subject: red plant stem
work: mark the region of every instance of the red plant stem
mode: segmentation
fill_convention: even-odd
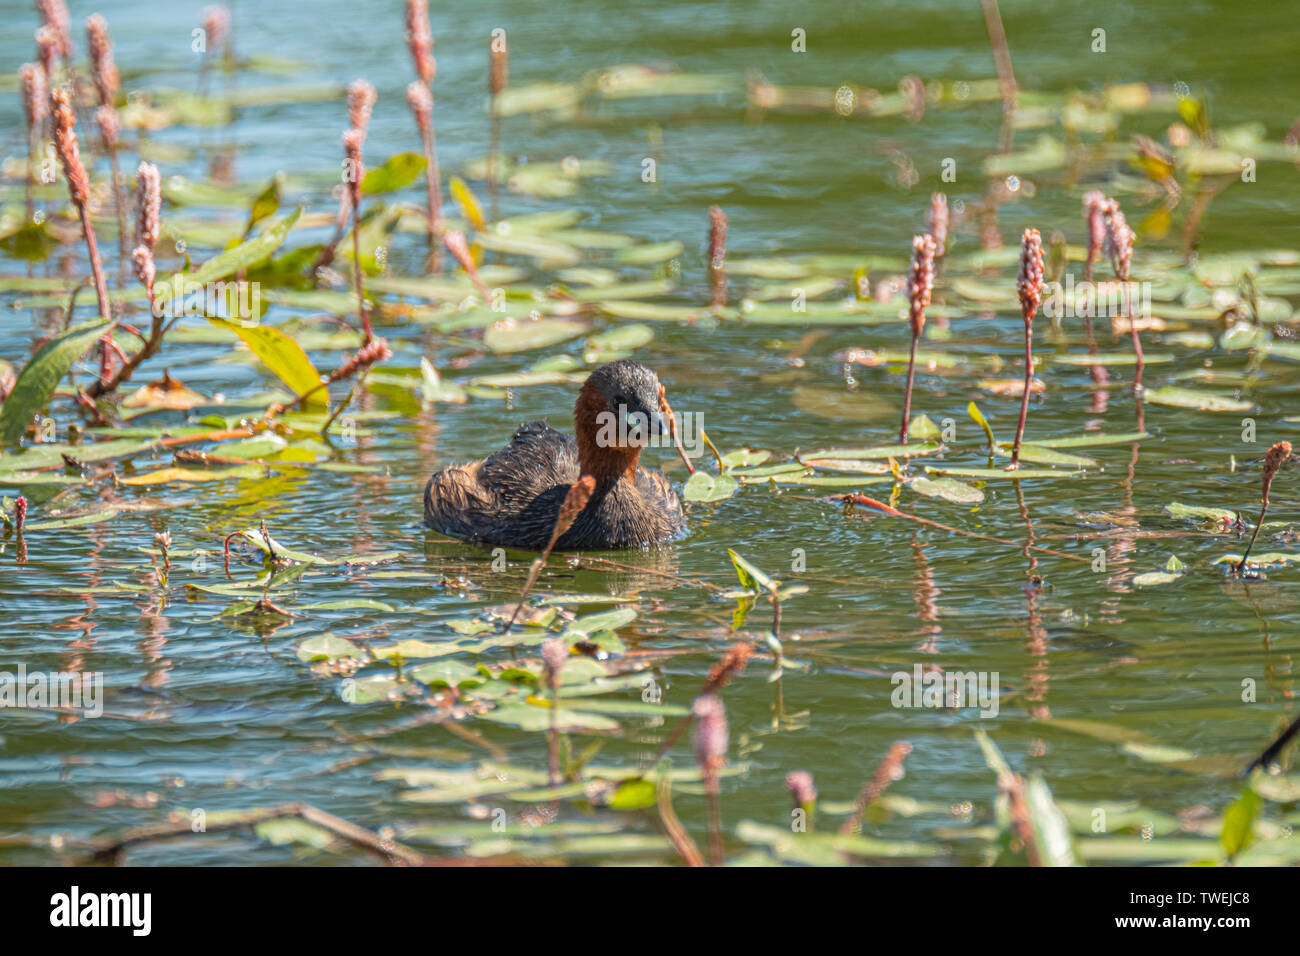
[[[724,865],[724,848],[722,834],[719,786],[716,771],[711,769],[706,781],[710,855],[710,865],[715,867]]]
[[[363,326],[363,344],[369,344],[373,338],[373,334],[369,314],[366,307],[362,266],[360,257],[359,236],[359,189],[353,189],[352,194],[353,200],[352,204],[354,272],[358,298],[359,315]]]
[[[155,297],[152,290],[148,290],[149,305],[153,319],[150,334],[140,348],[130,359],[126,359],[114,374],[103,376],[88,387],[87,393],[92,399],[112,392],[131,378],[135,370],[146,360],[156,354],[161,346],[165,330],[165,316],[159,315],[155,305]],[[105,340],[115,349],[110,337],[106,336]]]
[[[1020,451],[1023,433],[1026,424],[1028,405],[1034,371],[1034,360],[1032,354],[1032,325],[1026,322],[1025,329],[1025,359],[1026,371],[1018,422],[1014,441],[1011,462],[1013,466],[1019,466]]]
[[[914,327],[910,346],[908,370],[905,389],[899,440],[900,444],[906,445],[908,441],[908,436],[911,404],[919,330]]]
[[[112,314],[100,255],[93,226],[86,208],[78,204],[78,211],[88,252],[101,316],[111,321]],[[107,381],[111,371],[111,325],[100,339],[101,347],[100,381]]]
[[[423,147],[426,160],[426,182],[429,212],[429,241],[432,272],[439,273],[442,267],[442,250],[441,246],[442,216],[440,173],[436,150],[436,134],[433,129],[431,117],[428,131],[422,135]]]
[[[1124,286],[1126,313],[1129,319],[1131,336],[1136,358],[1136,365],[1134,383],[1134,393],[1140,395],[1142,388],[1142,379],[1144,367],[1144,355],[1139,331],[1132,307],[1131,287],[1127,274],[1122,279]]]
[[[994,54],[1000,89],[1005,109],[1012,110],[1016,109],[1017,89],[1009,51],[1009,47],[999,10],[997,0],[982,0],[982,6]]]

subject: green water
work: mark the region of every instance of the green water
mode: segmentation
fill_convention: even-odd
[[[1217,816],[1241,789],[1234,777],[1293,715],[1292,652],[1300,616],[1293,569],[1243,584],[1210,565],[1242,544],[1163,513],[1171,501],[1256,513],[1263,450],[1296,432],[1296,365],[1170,341],[1145,333],[1147,351],[1174,359],[1147,367],[1148,388],[1210,369],[1214,387],[1258,404],[1248,415],[1147,405],[1147,440],[1078,450],[1100,462],[1085,478],[990,482],[978,508],[904,493],[902,510],[1012,543],[1001,544],[885,518],[847,517],[816,488],[749,486],[717,505],[688,504],[689,535],[657,552],[612,555],[629,568],[608,572],[552,560],[535,593],[607,593],[637,599],[638,619],[618,632],[631,653],[645,656],[665,703],[688,706],[710,666],[731,642],[735,601],[685,581],[735,586],[728,548],[807,593],[784,602],[781,632],[789,664],[778,682],[765,651],[725,690],[735,774],[723,782],[722,812],[732,853],[745,853],[739,821],[789,828],[788,771],[812,771],[829,831],[894,740],[914,748],[889,794],[922,802],[925,812],[868,822],[867,834],[934,847],[932,862],[983,862],[997,788],[972,733],[987,730],[1020,773],[1042,772],[1057,798],[1087,807],[1134,802],[1157,814],[1204,806]],[[430,724],[387,734],[422,706],[345,703],[338,676],[315,675],[295,654],[301,641],[328,632],[381,645],[453,637],[446,624],[517,596],[531,556],[512,552],[504,574],[486,550],[446,541],[421,527],[420,494],[431,470],[491,452],[529,418],[568,423],[575,385],[515,388],[509,400],[424,405],[407,390],[376,388],[357,397],[367,433],[328,455],[365,471],[302,470],[263,480],[99,489],[124,506],[112,521],[27,535],[28,562],[17,564],[13,538],[0,550],[0,669],[102,671],[110,716],[84,721],[6,710],[0,723],[0,833],[66,837],[64,850],[0,843],[4,863],[49,863],[80,858],[75,843],[179,814],[305,801],[373,830],[387,826],[429,853],[459,851],[420,841],[405,827],[465,822],[504,807],[512,828],[533,803],[503,798],[412,804],[381,770],[406,767],[467,768],[487,758],[544,771],[544,736],[468,719],[487,747]],[[729,257],[816,255],[905,258],[933,190],[974,205],[987,189],[980,162],[998,146],[1000,104],[932,105],[920,120],[746,111],[743,78],[753,68],[778,85],[831,88],[847,83],[893,92],[901,76],[975,83],[995,76],[979,4],[585,4],[479,3],[435,11],[438,144],[444,175],[487,152],[486,35],[500,25],[510,34],[512,88],[632,62],[733,77],[736,93],[600,102],[577,118],[517,115],[502,123],[502,152],[516,160],[603,159],[613,168],[562,200],[501,193],[501,215],[576,208],[585,227],[685,245],[673,305],[707,303],[705,208],[719,203],[730,217]],[[906,349],[906,324],[750,326],[735,322],[659,323],[636,357],[658,371],[677,410],[699,413],[720,449],[797,450],[893,442],[902,398],[900,366],[856,369],[851,389],[835,356],[847,348]],[[1207,95],[1216,125],[1261,124],[1276,143],[1294,119],[1293,7],[1167,2],[1090,9],[1002,4],[1017,77],[1029,97],[1138,81]],[[375,158],[418,147],[401,93],[411,74],[396,4],[238,4],[238,53],[297,60],[284,75],[239,76],[232,86],[372,80],[380,91],[366,152]],[[217,156],[253,188],[283,170],[295,187],[285,201],[329,213],[345,107],[337,100],[247,107],[225,128],[174,127],[153,133],[163,174],[203,179]],[[294,619],[221,617],[236,598],[186,589],[225,583],[219,558],[195,568],[188,554],[262,520],[286,546],[327,556],[398,551],[384,566],[307,574],[272,596]],[[1273,162],[1215,199],[1199,230],[1201,255],[1293,246],[1297,166]],[[126,89],[195,86],[189,11],[105,4]],[[1112,367],[1108,402],[1097,402],[1086,368],[1053,366],[1030,410],[1033,438],[1133,430],[1128,367]],[[1083,242],[1079,195],[1135,173],[1118,160],[1024,174],[1021,195],[998,210],[1004,242],[1030,225]],[[370,863],[363,851],[274,846],[243,832],[132,849],[131,864]],[[476,355],[475,344],[395,321],[382,327],[404,369],[426,356],[449,379],[514,371],[549,354],[582,354],[578,341],[518,355]],[[922,372],[912,409],[954,423],[963,465],[978,465],[983,435],[965,412],[973,398],[1009,440],[1018,402],[980,391],[976,376]],[[274,387],[266,370],[227,360],[231,345],[173,342],[136,377],[141,384],[167,369],[191,388],[238,402]],[[999,715],[892,707],[890,674],[920,665],[999,675]],[[924,343],[974,363],[999,356],[1004,378],[1020,377],[1021,321],[1012,306],[955,317],[949,340]],[[624,715],[594,762],[635,768],[653,756],[677,720]],[[21,366],[47,313],[24,307],[0,311],[0,357]],[[559,818],[657,836],[656,817],[564,804]],[[144,549],[165,529],[179,552],[164,600]],[[18,98],[6,94],[0,116],[6,157],[25,154]],[[419,270],[424,237],[400,233],[388,258],[392,275]],[[1161,139],[1174,113],[1125,116],[1114,156],[1135,131]],[[1077,319],[1055,333],[1040,321],[1038,352],[1084,349]],[[703,846],[705,801],[688,787],[674,796],[678,813]],[[1173,268],[1180,217],[1166,239],[1141,238],[1138,259]],[[1177,583],[1139,590],[1132,575],[1162,569],[1172,553],[1190,569]],[[570,859],[668,861],[671,850],[630,846]],[[31,57],[25,26],[0,40],[3,73]],[[242,230],[245,209],[185,209],[186,218]],[[980,248],[973,215],[949,241],[954,262]],[[1292,521],[1296,497],[1283,471],[1270,517]],[[126,477],[170,463],[162,451],[117,465]],[[771,613],[760,603],[742,635],[761,641]],[[28,494],[37,523],[52,488],[5,486]],[[356,598],[391,607],[331,610],[308,606]],[[503,256],[542,287],[554,280],[527,260]],[[5,182],[5,213],[21,212],[21,181]],[[6,24],[32,21],[28,4],[3,3]],[[1153,206],[1141,196],[1122,194],[1135,225]],[[766,280],[733,276],[732,305]],[[1021,547],[1031,530],[1037,544],[1084,559],[1078,562]],[[1157,745],[1190,751],[1172,762],[1149,759]],[[682,479],[675,457],[656,449],[648,457]],[[686,740],[671,751],[675,767],[694,764]],[[658,184],[641,182],[645,157],[657,157]],[[916,183],[899,184],[897,157],[916,168]],[[791,29],[807,30],[807,53],[790,51]],[[944,158],[957,160],[957,182],[939,182]],[[1088,49],[1096,27],[1107,30],[1107,53]],[[143,418],[156,426],[185,424],[182,413]],[[269,324],[310,311],[272,306]],[[1256,420],[1258,442],[1242,442],[1245,416]],[[312,352],[322,369],[336,367],[339,353]],[[234,562],[235,580],[252,581],[258,569]],[[60,429],[76,419],[65,401],[57,407]],[[418,207],[422,183],[397,197]],[[1101,348],[1128,349],[1105,328]],[[941,277],[935,302],[955,301]],[[503,662],[502,650],[463,661]],[[1262,534],[1260,551],[1288,548]]]

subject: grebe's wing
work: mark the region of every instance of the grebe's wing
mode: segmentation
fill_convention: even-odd
[[[579,477],[576,442],[540,420],[519,426],[509,444],[483,461],[479,471],[481,483],[497,492],[507,502],[524,504],[558,485],[571,483]]]
[[[525,510],[542,495],[556,496],[556,486],[571,484],[578,476],[576,442],[542,422],[534,421],[523,425],[515,432],[509,444],[484,460],[448,468],[431,476],[425,492],[425,521],[428,526],[455,537],[491,542],[509,539],[527,548],[525,540],[537,535],[521,534],[520,520]],[[557,494],[562,499],[565,488]]]

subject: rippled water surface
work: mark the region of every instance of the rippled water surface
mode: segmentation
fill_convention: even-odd
[[[834,829],[893,741],[913,746],[872,837],[925,844],[929,862],[987,861],[997,786],[972,732],[986,730],[1020,773],[1041,772],[1058,800],[1085,808],[1136,803],[1157,816],[1201,807],[1213,818],[1240,792],[1237,774],[1293,716],[1292,656],[1300,615],[1294,568],[1243,583],[1211,563],[1243,542],[1165,510],[1173,502],[1257,514],[1262,452],[1295,433],[1299,382],[1294,361],[1183,336],[1222,329],[1196,315],[1145,333],[1148,388],[1178,384],[1248,402],[1248,411],[1208,411],[1147,403],[1145,440],[1072,449],[1098,462],[1081,477],[988,482],[978,506],[902,492],[899,509],[983,538],[844,509],[821,496],[854,489],[751,483],[717,504],[688,503],[689,535],[657,551],[607,555],[619,567],[552,558],[535,595],[604,594],[629,603],[565,606],[577,614],[634,606],[611,661],[643,666],[667,705],[689,706],[709,668],[735,639],[731,548],[784,583],[808,587],[781,608],[785,666],[779,678],[764,638],[772,612],[761,600],[739,630],[760,652],[724,693],[731,734],[721,813],[736,858],[758,843],[740,821],[789,829],[788,771],[810,770],[822,799],[819,828]],[[307,457],[333,467],[281,467],[268,476],[179,484],[3,485],[31,499],[25,564],[12,537],[0,541],[0,669],[103,672],[106,716],[92,720],[8,710],[0,723],[0,833],[63,837],[61,849],[0,839],[0,861],[41,863],[80,859],[79,845],[167,817],[302,801],[435,853],[551,852],[582,861],[671,861],[654,813],[560,804],[557,836],[510,837],[547,802],[494,795],[411,801],[429,782],[393,770],[468,770],[484,762],[545,772],[546,735],[469,715],[451,732],[420,701],[347,703],[343,672],[299,660],[299,645],[326,632],[376,650],[406,640],[471,642],[449,627],[517,597],[532,555],[512,551],[502,572],[489,552],[422,529],[421,490],[433,470],[495,450],[523,420],[569,427],[576,384],[537,385],[434,404],[380,376],[344,417],[356,440],[310,441]],[[583,249],[582,264],[613,268],[618,283],[673,278],[664,306],[698,308],[699,322],[657,321],[634,357],[658,370],[677,411],[697,413],[720,450],[768,449],[775,463],[802,449],[890,444],[897,436],[905,361],[843,370],[845,349],[907,350],[904,321],[746,323],[737,303],[766,296],[780,306],[810,274],[841,283],[813,303],[839,302],[862,263],[876,285],[900,274],[933,190],[963,203],[940,280],[925,348],[956,359],[959,368],[921,367],[912,409],[955,428],[944,462],[980,467],[985,436],[966,413],[972,399],[1008,441],[1019,403],[980,388],[980,379],[1022,376],[1023,328],[1014,300],[1014,250],[979,271],[977,206],[989,192],[982,162],[999,147],[1000,103],[938,97],[919,118],[842,116],[829,109],[759,111],[746,105],[746,71],[786,88],[872,87],[893,96],[903,75],[978,88],[996,76],[978,3],[479,3],[434,10],[438,148],[444,174],[462,175],[487,205],[489,188],[465,166],[488,152],[487,35],[508,30],[511,86],[570,82],[624,63],[722,78],[698,96],[591,97],[577,115],[541,111],[501,122],[501,153],[516,163],[598,159],[610,165],[563,198],[499,191],[499,217],[573,209],[586,229],[684,245],[671,264],[620,265],[610,251]],[[1058,8],[1011,1],[1002,5],[1024,109],[1059,110],[1064,94],[1141,81],[1164,96],[1179,82],[1208,100],[1216,128],[1257,124],[1259,139],[1279,145],[1296,115],[1292,8],[1203,2]],[[411,76],[398,3],[237,4],[236,49],[263,67],[209,77],[210,92],[371,79],[380,93],[366,150],[374,160],[419,146],[402,93]],[[331,214],[346,110],[339,95],[240,107],[229,126],[169,125],[143,145],[174,186],[207,182],[216,166],[253,194],[277,171],[287,174],[283,207]],[[1029,225],[1085,244],[1079,196],[1090,187],[1117,194],[1137,225],[1160,205],[1156,187],[1127,163],[1133,133],[1164,141],[1175,107],[1122,114],[1109,146],[1021,173],[997,216],[1008,245]],[[1242,253],[1285,324],[1300,291],[1295,255],[1296,163],[1261,160],[1255,183],[1232,182],[1209,206],[1198,234],[1202,260]],[[194,318],[136,380],[170,375],[226,404],[135,417],[133,427],[161,429],[260,412],[277,380]],[[389,374],[415,375],[424,356],[451,382],[515,371],[563,354],[585,369],[583,337],[517,354],[485,350],[477,328],[436,331],[425,299],[377,319],[395,351]],[[195,6],[106,3],[125,91],[196,88]],[[1111,366],[1109,389],[1096,395],[1087,367],[1050,363],[1039,372],[1047,390],[1030,404],[1031,438],[1134,431],[1131,366]],[[224,575],[221,540],[263,522],[283,546],[333,559],[397,552],[390,561],[315,567],[277,580],[269,598],[293,616],[236,614],[263,570],[237,557]],[[238,832],[131,849],[128,863],[371,862],[362,850],[281,845]],[[890,674],[920,666],[999,675],[999,713],[893,707]],[[727,210],[731,263],[766,257],[821,263],[796,278],[731,275],[731,310],[709,318],[705,250],[709,204]],[[680,718],[612,713],[618,731],[572,735],[574,755],[600,740],[594,765],[631,768],[649,762]],[[162,215],[201,262],[242,230],[248,205],[169,202]],[[0,357],[18,368],[61,317],[26,291],[8,291],[0,318]],[[1182,269],[1187,192],[1166,235],[1140,234],[1137,277],[1159,282]],[[4,90],[30,53],[28,3],[1,2]],[[1296,495],[1284,469],[1258,551],[1286,551]],[[1079,320],[1038,321],[1039,358],[1086,350]],[[419,274],[426,248],[418,225],[390,239],[388,276]],[[489,252],[489,263],[519,267],[518,289],[560,282],[548,262]],[[703,846],[707,814],[698,783],[674,788],[676,810]],[[6,91],[0,114],[5,158],[25,157],[19,100]],[[42,532],[39,523],[111,500],[119,512],[109,520]],[[330,330],[319,308],[273,304],[263,321]],[[170,465],[165,448],[117,461],[119,479]],[[164,590],[149,549],[164,530],[178,553]],[[1024,122],[1017,149],[1048,135],[1074,149],[1058,121]],[[1187,566],[1178,581],[1140,589],[1132,576],[1163,569],[1172,554]],[[474,666],[508,663],[507,648],[435,657]],[[3,182],[4,216],[23,216],[21,175]],[[958,278],[1002,293],[981,307],[954,287]],[[588,317],[591,335],[637,320],[599,310]],[[685,471],[668,449],[647,454],[679,482]],[[63,399],[52,406],[60,440],[77,416]],[[325,241],[329,227],[294,230],[287,246]],[[345,351],[309,348],[321,370],[336,368]],[[670,751],[675,768],[694,766],[687,738]],[[388,199],[421,208],[422,182]],[[471,819],[485,821],[473,840],[445,833]],[[602,699],[642,702],[637,682]],[[790,52],[792,29],[807,30],[807,53]],[[134,169],[137,132],[128,129],[125,165]],[[956,160],[956,182],[939,181],[943,159]],[[656,159],[657,184],[641,181],[645,158]],[[23,262],[2,259],[4,276],[27,275]],[[602,844],[563,843],[605,832],[619,836]],[[1130,348],[1103,328],[1103,352]],[[1107,52],[1089,50],[1097,27],[1106,29]],[[498,807],[510,823],[483,839]],[[891,486],[862,484],[864,494],[887,499]],[[1256,422],[1257,441],[1243,442],[1243,417]],[[356,677],[395,672],[371,662]],[[73,2],[74,24],[93,9]]]

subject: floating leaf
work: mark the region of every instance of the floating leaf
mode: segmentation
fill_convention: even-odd
[[[1195,506],[1174,502],[1164,506],[1164,511],[1175,518],[1191,518],[1204,521],[1208,520],[1218,523],[1233,524],[1237,521],[1238,513],[1232,510],[1213,507]]]
[[[1021,480],[1026,479],[1082,477],[1086,472],[1044,469],[1032,469],[1022,468],[1014,470],[965,467],[927,467],[925,472],[930,473],[985,480]]]
[[[697,471],[687,481],[683,487],[682,496],[686,501],[713,502],[729,498],[737,491],[739,484],[736,479],[726,474],[717,476],[703,471]]]
[[[722,466],[728,470],[760,465],[768,460],[772,453],[768,451],[752,451],[746,447],[728,453],[722,456]]]
[[[259,464],[237,466],[226,469],[168,467],[119,479],[122,484],[134,486],[163,484],[173,482],[201,482],[227,480],[238,478],[259,478],[266,475],[266,469]]]
[[[537,320],[525,320],[503,319],[488,327],[484,333],[484,345],[498,354],[509,354],[546,347],[575,338],[585,333],[589,327],[587,323],[575,320],[556,318],[545,318]]]
[[[908,481],[908,486],[917,493],[958,503],[981,503],[985,498],[985,493],[979,489],[950,478],[931,479],[918,476]]]
[[[300,660],[304,662],[347,659],[365,660],[365,652],[355,644],[345,639],[328,634],[304,640],[299,646],[297,653]]]
[[[551,728],[551,708],[523,703],[505,703],[484,714],[482,719],[506,724],[530,731],[545,731]],[[605,716],[568,709],[562,706],[554,711],[556,729],[564,732],[585,731],[619,731],[620,725],[615,721]]]
[[[928,441],[914,444],[881,446],[833,448],[807,453],[801,456],[801,460],[822,459],[845,460],[902,458],[929,455],[942,450],[943,446],[939,442]]]
[[[1173,386],[1165,386],[1144,391],[1144,400],[1151,403],[1207,411],[1236,412],[1246,412],[1255,408],[1255,403],[1227,395],[1197,391]]]
[[[456,660],[447,660],[423,665],[409,671],[412,678],[431,687],[445,686],[450,687],[478,686],[485,682],[483,675],[476,669]]]
[[[1020,451],[1020,460],[1036,464],[1059,465],[1078,469],[1098,467],[1098,462],[1090,458],[1063,453],[1029,442],[1023,442]],[[1003,455],[1010,457],[1013,447],[1011,443],[998,443],[997,448]]]
[[[620,250],[616,256],[618,262],[629,265],[645,265],[663,262],[680,256],[684,250],[683,242],[674,239],[663,242],[636,246]]]

